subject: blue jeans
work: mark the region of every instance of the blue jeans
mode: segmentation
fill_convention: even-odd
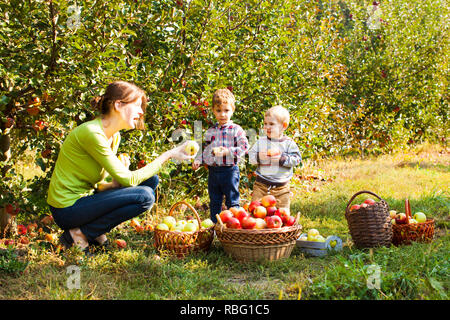
[[[240,197],[239,190],[240,172],[238,166],[234,165],[235,166],[209,166],[208,189],[210,200],[210,214],[213,222],[217,222],[216,214],[220,213],[222,208],[223,196],[225,196],[225,203],[227,208],[240,206]]]
[[[155,175],[135,187],[125,187],[104,191],[80,198],[71,206],[64,208],[58,208],[50,207],[55,223],[63,230],[67,230],[75,228],[79,228],[89,241],[92,241],[99,236],[108,232],[116,226],[125,221],[133,218],[150,209],[155,201],[155,190],[159,183],[159,177]]]

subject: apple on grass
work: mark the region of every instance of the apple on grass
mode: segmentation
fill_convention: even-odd
[[[115,242],[118,248],[125,248],[127,244],[125,240],[121,239],[116,239]]]

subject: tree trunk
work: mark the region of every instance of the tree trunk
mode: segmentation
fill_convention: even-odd
[[[0,238],[3,238],[11,236],[16,235],[17,225],[16,227],[16,222],[15,217],[6,212],[5,208],[0,208]]]

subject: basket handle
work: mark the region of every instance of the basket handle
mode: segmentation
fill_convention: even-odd
[[[348,211],[349,207],[352,202],[357,196],[361,194],[366,193],[370,194],[378,198],[380,200],[384,200],[376,194],[370,191],[364,190],[362,191],[360,191],[354,194],[349,201],[346,208],[346,213],[348,213]]]
[[[220,226],[220,231],[223,232],[224,225],[221,219],[219,214],[216,214],[217,221],[219,222]]]
[[[410,203],[408,198],[406,198],[405,201],[405,209],[406,219],[407,217],[406,222],[406,224],[409,224],[409,219],[412,218],[411,211]]]
[[[178,202],[177,202],[174,204],[172,206],[169,211],[169,215],[172,215],[173,211],[175,210],[175,208],[183,204],[190,208],[192,212],[193,211],[199,224],[200,227],[202,222],[196,210],[192,205],[187,202],[183,200]]]

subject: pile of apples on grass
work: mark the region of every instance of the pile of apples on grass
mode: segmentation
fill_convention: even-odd
[[[292,226],[295,222],[295,217],[291,216],[285,209],[276,207],[276,198],[272,195],[266,195],[259,201],[253,201],[239,208],[233,207],[227,210],[222,211],[219,215],[220,218],[225,227],[233,229],[255,229],[276,228],[280,228],[283,226]]]

